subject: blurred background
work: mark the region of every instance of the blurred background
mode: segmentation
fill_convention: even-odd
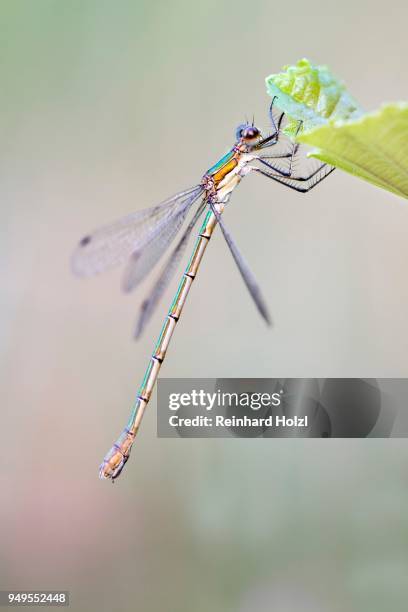
[[[68,260],[79,238],[92,229],[132,211],[150,206],[193,184],[231,145],[236,125],[254,113],[257,124],[267,127],[268,100],[263,78],[304,56],[316,63],[327,63],[368,111],[385,101],[406,100],[407,3],[292,1],[288,3],[228,1],[36,0],[1,0],[0,37],[1,354],[0,589],[69,589],[74,611],[261,612],[406,611],[408,556],[408,443],[404,440],[157,440],[155,399],[150,405],[126,471],[115,486],[98,480],[98,465],[124,424],[177,280],[173,284],[142,340],[136,344],[131,337],[138,309],[150,282],[132,296],[121,296],[119,271],[84,282],[72,277]],[[222,237],[216,231],[161,373],[167,377],[407,377],[408,211],[407,202],[339,171],[305,197],[256,175],[248,177],[234,194],[225,219],[262,286],[276,324],[267,330],[251,303]]]

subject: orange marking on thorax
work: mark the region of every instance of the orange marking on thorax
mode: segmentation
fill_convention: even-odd
[[[236,152],[233,157],[214,174],[213,178],[215,186],[217,186],[231,171],[235,169],[238,163],[238,160],[242,153]]]

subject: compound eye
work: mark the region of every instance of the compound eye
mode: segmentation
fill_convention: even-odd
[[[245,130],[243,130],[242,137],[246,139],[247,140],[252,140],[258,137],[259,135],[259,130],[254,126],[250,126],[245,128]]]

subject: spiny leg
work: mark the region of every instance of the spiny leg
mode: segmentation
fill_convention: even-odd
[[[279,133],[282,121],[285,113],[282,111],[279,117],[275,123],[275,119],[273,115],[273,106],[277,96],[273,96],[269,109],[269,117],[276,135]]]
[[[279,153],[267,155],[263,155],[257,158],[260,159],[264,160],[269,159],[283,159],[288,158],[292,156],[292,151],[291,151],[287,153]]]
[[[289,177],[291,173],[291,169],[285,169],[281,168],[278,166],[266,161],[264,157],[258,157],[257,160],[258,161],[265,166],[276,173],[283,177]],[[292,154],[291,154],[284,156],[276,157],[273,159],[282,160],[286,158],[292,157]]]
[[[266,155],[261,155],[257,158],[263,165],[285,177],[291,177],[293,170],[293,164],[297,153],[299,148],[299,144],[294,141],[291,144],[290,150],[286,154]],[[276,164],[272,164],[265,160],[274,159],[289,159],[288,169],[279,168]],[[296,137],[300,130],[302,125],[302,121],[299,121],[294,137]]]
[[[273,174],[261,168],[251,166],[251,170],[259,173],[265,176],[301,193],[306,193],[313,188],[333,172],[336,168],[323,163],[313,172],[307,176],[303,176],[295,177],[297,176],[284,177],[278,174]]]
[[[286,154],[282,155],[280,159],[289,159],[288,170],[283,170],[265,160],[272,158],[272,156],[268,156],[260,155],[257,160],[269,169],[259,168],[254,166],[250,168],[271,179],[281,183],[299,192],[305,193],[309,191],[318,184],[332,172],[335,168],[323,163],[304,176],[295,174],[293,170],[294,162],[299,149],[299,144],[294,141],[291,148],[291,151]],[[303,121],[299,121],[293,138],[295,138],[301,129]],[[274,98],[271,105],[270,114],[271,111]],[[279,159],[277,156],[275,159]]]
[[[278,173],[284,177],[290,178],[293,173],[293,165],[299,146],[297,143],[292,143],[291,150],[287,153],[272,155],[265,156],[263,155],[256,158],[260,163],[268,168],[268,169]],[[288,167],[286,168],[279,167],[276,163],[272,163],[265,160],[271,160],[269,159],[281,160],[285,160],[289,159]]]
[[[298,134],[302,126],[303,121],[299,121],[298,124],[296,131],[293,138],[294,140],[293,144],[292,153],[289,164],[290,174],[292,174],[293,164],[295,156],[297,153],[299,148],[299,144],[297,143],[296,142],[296,137]]]
[[[285,114],[284,114],[283,110],[277,120],[273,117],[273,106],[276,96],[274,96],[270,105],[269,114],[273,129],[273,133],[260,141],[255,148],[256,150],[260,150],[274,146],[278,142],[282,123]]]

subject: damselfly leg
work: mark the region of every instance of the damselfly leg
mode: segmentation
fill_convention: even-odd
[[[320,164],[317,169],[314,170],[308,174],[303,176],[299,176],[295,174],[292,174],[288,176],[283,176],[280,174],[270,172],[252,165],[251,170],[282,184],[300,193],[307,193],[333,172],[335,168],[327,165],[328,164]]]
[[[256,150],[267,148],[278,143],[286,142],[288,150],[279,151],[266,155],[262,154],[256,156],[252,163],[259,163],[260,167],[251,165],[251,170],[278,182],[301,193],[306,193],[312,189],[329,175],[335,168],[323,163],[316,164],[316,160],[311,159],[303,156],[303,172],[295,171],[295,165],[298,160],[299,144],[285,136],[282,130],[283,128],[284,114],[280,114],[277,119],[274,116],[274,104],[276,99],[276,95],[272,100],[269,113],[272,125],[275,130],[275,139],[270,141],[269,137],[263,140]],[[295,139],[301,129],[303,121],[299,121],[294,135]],[[268,160],[280,160],[280,165],[276,161],[272,163]]]

